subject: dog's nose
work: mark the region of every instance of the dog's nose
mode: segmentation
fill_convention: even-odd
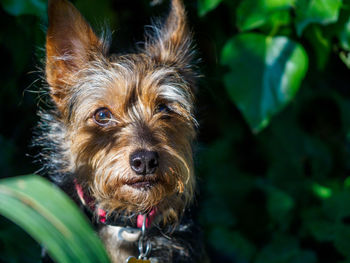
[[[159,164],[158,157],[159,159],[158,153],[154,151],[140,150],[135,152],[130,155],[130,165],[133,171],[134,171],[139,175],[154,174]]]

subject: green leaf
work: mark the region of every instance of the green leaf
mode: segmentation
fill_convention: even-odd
[[[340,58],[347,67],[348,68],[350,69],[350,52],[341,51],[339,54],[339,56]]]
[[[296,12],[296,27],[297,33],[300,37],[304,30],[309,24],[314,23],[325,25],[336,22],[338,19],[340,9],[342,5],[342,0],[297,0],[296,5],[295,14]]]
[[[306,222],[309,224],[309,228],[315,239],[321,242],[329,242],[334,240],[335,234],[334,229],[335,231],[335,225],[332,223],[328,221],[320,219],[312,221],[310,221]]]
[[[279,26],[281,22],[281,18],[283,18],[289,15],[285,11],[290,9],[295,1],[296,0],[246,0],[241,2],[237,9],[237,25],[240,29],[244,31],[253,29],[261,26],[267,23],[271,24],[274,26]]]
[[[299,244],[297,239],[291,237],[279,235],[277,234],[272,242],[265,246],[259,253],[255,262],[256,263],[282,263],[280,262],[287,263],[315,263],[317,259],[314,253],[310,251],[302,250],[299,248]]]
[[[252,243],[239,233],[234,231],[232,233],[229,229],[218,226],[212,230],[210,234],[210,240],[214,248],[224,254],[229,255],[235,258],[235,262],[239,263],[242,262],[250,262],[254,255],[256,251],[255,247]]]
[[[339,34],[339,38],[340,44],[342,48],[348,51],[350,51],[350,17],[344,25],[342,29]]]
[[[335,235],[335,239],[334,244],[337,250],[341,253],[348,258],[350,258],[350,245],[349,241],[350,237],[350,228],[348,225],[344,225],[338,224],[336,228]]]
[[[325,218],[323,209],[318,206],[314,207],[308,206],[302,211],[301,216],[303,224],[303,228],[313,236],[317,241],[322,242],[333,242],[335,235],[335,226],[334,222],[326,218]]]
[[[348,241],[350,236],[350,227],[347,222],[350,216],[350,193],[347,191],[342,191],[333,195],[329,198],[324,200],[324,204],[322,210],[317,207],[307,207],[302,216],[303,218],[304,225],[310,232],[315,239],[320,242],[332,242],[339,252],[341,252],[345,257],[350,257],[350,246]]]
[[[343,191],[338,193],[331,196],[331,198],[325,200],[324,207],[324,211],[329,219],[330,219],[336,222],[341,222],[342,219],[346,217],[350,217],[350,192],[348,191]]]
[[[26,1],[20,0],[2,0],[1,3],[5,11],[14,16],[27,15],[35,15],[39,17],[47,16],[46,15],[47,1],[45,0],[24,0]]]
[[[327,199],[331,197],[332,195],[332,189],[321,185],[317,183],[313,183],[312,186],[312,190],[316,196],[320,198],[321,199]]]
[[[316,56],[315,57],[317,64],[319,70],[322,71],[326,67],[327,63],[332,51],[332,42],[331,38],[327,37],[324,32],[324,28],[319,25],[315,24],[313,25],[308,27],[308,28],[305,32],[305,36],[308,40],[313,49]]]
[[[334,245],[340,253],[349,258],[350,256],[350,246],[348,241],[350,237],[350,227],[348,223],[350,216],[350,191],[344,191],[339,193],[338,193],[331,198],[326,201],[324,208],[324,212],[334,223]]]
[[[198,12],[199,16],[203,16],[210,11],[214,9],[219,5],[222,0],[198,0]]]
[[[240,34],[234,37],[227,42],[223,49],[221,59],[221,63],[228,66],[230,70],[224,77],[224,83],[231,99],[238,107],[254,132],[258,132],[268,125],[271,117],[280,111],[292,100],[299,88],[302,80],[306,73],[308,65],[308,57],[303,47],[299,44],[285,37],[268,37],[258,34],[249,33],[247,34]]]
[[[84,262],[110,262],[101,242],[85,218],[71,200],[58,189],[40,177],[31,175],[8,179],[4,179],[0,181],[0,213],[20,226],[28,232],[33,238],[46,247],[51,257],[57,262],[65,262],[69,263]]]
[[[349,189],[350,187],[350,176],[348,176],[344,181],[344,187],[345,189]]]
[[[291,220],[290,221],[291,212],[294,207],[294,201],[292,197],[285,192],[276,188],[272,186],[267,185],[263,185],[264,190],[267,192],[267,207],[270,217],[272,220],[272,222],[277,223],[285,229],[289,224]]]

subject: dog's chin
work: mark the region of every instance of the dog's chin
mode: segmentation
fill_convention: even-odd
[[[132,182],[128,181],[120,185],[116,191],[118,195],[111,198],[103,199],[100,200],[101,209],[102,208],[110,213],[114,212],[117,213],[123,213],[131,215],[144,214],[156,209],[158,215],[162,215],[164,222],[170,223],[172,222],[176,222],[183,209],[183,198],[174,192],[174,186],[166,184],[165,181],[158,181],[136,180]]]
[[[148,178],[144,177],[146,178],[137,178],[126,181],[124,184],[127,187],[131,189],[129,190],[144,191],[150,191],[154,188],[161,186],[161,181],[156,178]]]
[[[176,184],[174,180],[169,180],[160,174],[153,175],[139,176],[134,175],[130,175],[130,177],[126,179],[120,179],[114,184],[110,183],[106,189],[109,194],[108,196],[95,196],[103,209],[110,212],[117,211],[124,211],[132,213],[144,213],[145,211],[149,211],[155,207],[162,208],[157,211],[160,211],[169,206],[168,200],[173,196],[176,190]],[[102,191],[96,191],[96,193],[100,193]]]
[[[127,187],[131,188],[131,190],[140,191],[150,191],[155,187],[156,187],[158,183],[145,181],[140,181],[142,182],[138,182],[130,184],[126,184]]]

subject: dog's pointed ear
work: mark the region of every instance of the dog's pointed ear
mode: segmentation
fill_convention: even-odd
[[[68,87],[73,82],[74,74],[82,68],[88,61],[92,59],[93,55],[104,50],[102,42],[95,34],[92,29],[80,13],[71,3],[66,0],[49,0],[48,5],[48,21],[49,21],[46,39],[46,76],[50,89],[51,96],[59,108],[63,106]]]
[[[192,36],[188,28],[185,9],[182,0],[171,0],[171,8],[168,16],[163,26],[158,27],[154,27],[155,32],[146,42],[146,52],[157,61],[163,63],[169,62],[170,64],[175,63],[179,63],[186,67],[193,60],[192,40]]]

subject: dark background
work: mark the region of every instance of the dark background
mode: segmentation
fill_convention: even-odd
[[[204,76],[200,81],[197,97],[197,115],[200,125],[198,138],[195,149],[195,159],[199,188],[197,217],[204,230],[208,253],[214,262],[292,262],[349,262],[350,258],[350,154],[349,150],[350,98],[348,59],[339,57],[349,52],[346,24],[349,17],[349,4],[344,0],[335,20],[326,22],[314,19],[301,35],[297,33],[295,27],[298,17],[298,4],[287,9],[288,19],[284,22],[278,19],[251,29],[251,32],[270,35],[274,26],[279,25],[272,35],[283,35],[299,43],[304,47],[309,60],[307,73],[295,97],[269,117],[269,125],[259,132],[253,132],[228,91],[235,87],[225,87],[223,78],[231,70],[221,63],[221,52],[226,42],[244,31],[238,22],[240,0],[204,1],[185,0],[189,19],[195,35],[201,72]],[[32,161],[36,151],[29,147],[33,130],[38,120],[36,112],[40,103],[40,89],[43,85],[42,74],[46,20],[46,1],[1,0],[0,15],[0,178],[33,173],[39,168]],[[167,10],[167,2],[151,8],[149,1],[129,0],[78,0],[72,1],[96,29],[107,25],[114,31],[111,52],[126,52],[143,38],[144,26],[151,23],[150,17],[161,17]],[[39,246],[15,225],[0,216],[0,262],[40,262]],[[247,11],[247,17],[255,7],[259,13],[261,0],[252,5]],[[220,3],[211,7],[211,12],[205,12],[205,3]],[[251,61],[251,74],[258,70],[259,65]],[[241,72],[234,76],[239,80]]]

